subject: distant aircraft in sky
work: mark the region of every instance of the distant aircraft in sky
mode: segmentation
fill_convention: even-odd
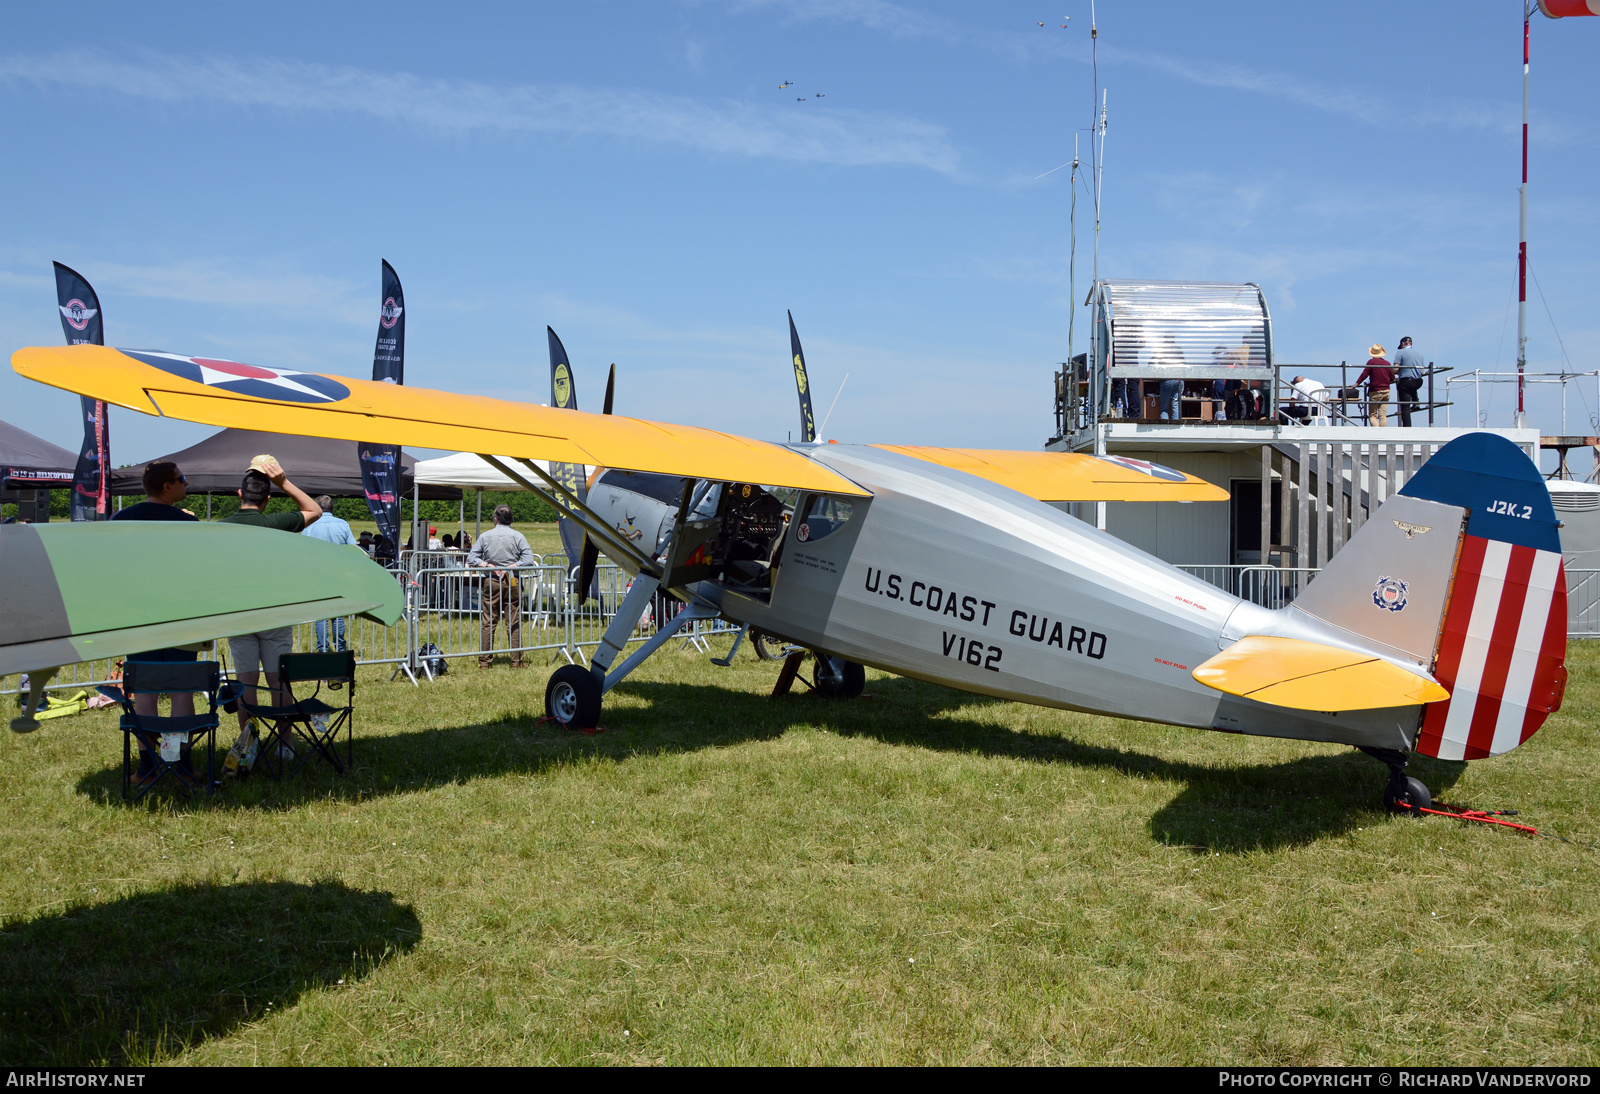
[[[825,93],[816,93],[815,98],[821,98],[826,97]]]
[[[786,80],[785,82],[779,85],[779,89],[786,89],[792,86],[792,81]]]
[[[805,97],[801,96],[802,97],[797,97],[796,101],[805,102],[807,101]]]

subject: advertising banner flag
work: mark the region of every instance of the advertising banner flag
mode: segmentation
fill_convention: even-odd
[[[109,428],[106,403],[80,396],[84,435],[76,464],[71,495],[71,517],[73,521],[110,519]],[[104,345],[102,316],[97,296],[87,281],[75,271],[59,263],[54,263],[59,309],[63,331],[68,345],[83,344]]]
[[[364,490],[369,508],[378,529],[396,555],[399,549],[400,503],[400,450],[398,446],[362,443],[358,449]],[[382,300],[373,363],[372,380],[403,384],[405,312],[403,292],[400,280],[390,263],[382,261]]]
[[[805,363],[801,345],[791,313],[788,313],[792,360],[799,401],[801,424],[801,441],[810,443],[816,441],[816,431]]]
[[[550,405],[554,408],[577,409],[578,405],[572,369],[563,345],[553,329],[547,326],[551,376]],[[552,477],[581,500],[586,500],[585,466],[579,464],[563,463],[551,463],[548,468]],[[569,518],[562,518],[558,526],[567,561],[568,572],[580,564],[584,537],[583,529]]]

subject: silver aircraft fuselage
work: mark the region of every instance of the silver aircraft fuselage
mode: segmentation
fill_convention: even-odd
[[[873,492],[871,498],[851,498],[853,517],[821,537],[807,535],[800,511],[790,523],[768,603],[712,582],[696,584],[694,592],[718,605],[725,616],[797,643],[901,675],[1015,701],[1191,727],[1391,748],[1411,748],[1420,714],[1417,706],[1327,714],[1286,709],[1228,695],[1196,682],[1190,671],[1245,635],[1279,635],[1351,648],[1362,646],[1357,637],[1291,608],[1272,611],[1247,603],[1038,500],[973,476],[877,448],[828,444],[796,447]]]

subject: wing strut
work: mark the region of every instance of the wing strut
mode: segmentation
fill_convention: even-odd
[[[631,560],[639,571],[659,577],[664,573],[659,565],[632,545],[622,540],[587,506],[531,461],[520,461],[548,485],[542,487],[490,454],[480,454],[480,458],[545,500],[558,510],[567,509],[591,537],[599,541],[614,558]]]

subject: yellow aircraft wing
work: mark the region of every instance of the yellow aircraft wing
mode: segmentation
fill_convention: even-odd
[[[23,348],[11,355],[14,371],[30,379],[140,412],[212,425],[367,442],[450,449],[725,481],[747,482],[846,495],[865,495],[869,492],[811,459],[781,446],[712,430],[323,375],[161,352],[80,345],[71,347]]]
[[[1124,457],[1036,451],[987,450],[881,445],[877,447],[977,476],[1016,490],[1041,501],[1227,501],[1228,492],[1204,480],[1161,465]]]
[[[1311,711],[1344,711],[1425,704],[1449,699],[1449,692],[1434,680],[1368,654],[1301,640],[1281,637],[1249,636],[1233,644],[1192,671],[1194,679],[1218,690],[1278,706]]]

